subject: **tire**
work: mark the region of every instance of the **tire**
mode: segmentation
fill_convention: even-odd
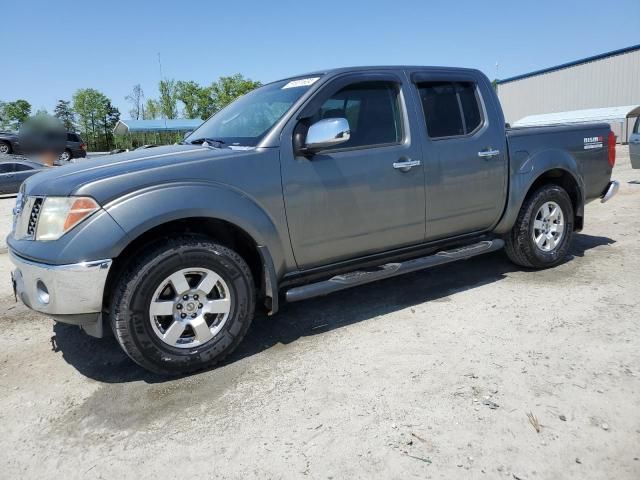
[[[12,148],[10,143],[4,141],[0,141],[0,154],[11,154],[12,152]]]
[[[253,319],[255,304],[255,287],[251,272],[244,259],[232,250],[202,237],[183,236],[165,240],[150,246],[146,252],[135,259],[120,275],[111,300],[111,324],[118,342],[131,359],[144,368],[157,374],[182,375],[212,367],[235,349],[244,337]],[[195,294],[206,278],[208,283],[217,282],[205,300]],[[216,304],[214,310],[227,313],[204,313],[208,306]],[[180,293],[173,285],[182,285]],[[155,305],[163,308],[154,311]],[[170,280],[170,276],[180,281]],[[179,315],[187,315],[184,320]],[[155,316],[156,311],[163,315]],[[182,284],[182,279],[189,283]]]
[[[64,163],[70,162],[72,160],[73,156],[70,150],[69,149],[65,149],[59,157],[59,160]]]
[[[552,267],[561,263],[568,253],[574,229],[574,212],[571,200],[566,191],[560,186],[549,184],[541,187],[525,199],[512,230],[505,237],[505,250],[510,260],[520,266],[539,269]],[[552,211],[554,205],[560,208],[563,224],[562,235],[556,239],[549,239],[549,235],[553,236],[554,225],[557,234],[559,220],[544,221],[546,211]],[[548,218],[553,218],[552,213]],[[535,239],[539,239],[539,244]]]

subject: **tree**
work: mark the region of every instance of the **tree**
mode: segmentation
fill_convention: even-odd
[[[158,117],[160,113],[160,107],[158,101],[153,99],[147,99],[146,105],[145,109],[143,113],[143,119],[147,120],[154,119]]]
[[[262,85],[261,82],[244,78],[240,73],[227,77],[220,77],[218,81],[213,83],[210,88],[210,95],[212,102],[210,115],[220,110],[237,98]]]
[[[135,84],[131,93],[125,97],[126,101],[132,104],[132,108],[129,112],[131,118],[137,120],[145,117],[145,109],[144,100],[145,96],[142,88],[140,84]]]
[[[112,146],[113,135],[113,131],[120,117],[120,113],[118,109],[112,105],[110,100],[105,97],[101,112],[102,113],[101,124],[104,133],[104,137],[107,149],[110,150]]]
[[[93,143],[93,147],[97,148],[100,143],[99,133],[98,129],[106,123],[104,119],[110,115],[109,111],[110,101],[104,94],[94,89],[89,88],[77,90],[73,96],[73,109],[78,118],[82,133],[86,138],[88,143]],[[108,137],[105,140],[108,148],[109,142]]]
[[[27,101],[23,99],[19,99],[15,101],[4,103],[0,112],[0,121],[2,128],[10,128],[14,130],[18,130],[21,124],[25,122],[29,117],[31,113],[31,104]]]
[[[60,99],[54,109],[54,116],[60,120],[64,126],[65,129],[72,132],[75,131],[75,116],[71,106],[71,102]]]
[[[206,111],[206,104],[208,104],[209,96],[209,89],[201,87],[195,81],[178,81],[176,84],[176,98],[184,104],[183,115],[186,118],[203,118],[202,113]]]
[[[159,84],[160,97],[159,99],[160,113],[162,118],[175,119],[178,115],[177,106],[176,85],[176,81],[172,79],[168,79],[166,80],[161,80]]]

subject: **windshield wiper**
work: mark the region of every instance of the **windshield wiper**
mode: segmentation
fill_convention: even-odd
[[[202,144],[206,143],[209,146],[216,148],[222,148],[222,146],[226,143],[223,141],[218,139],[208,138],[200,138],[189,142],[192,144]]]

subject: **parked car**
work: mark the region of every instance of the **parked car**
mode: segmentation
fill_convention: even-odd
[[[65,149],[61,154],[59,158],[61,164],[65,164],[73,161],[73,159],[81,158],[85,158],[87,154],[87,146],[78,133],[67,132],[67,139]]]
[[[25,179],[43,170],[45,167],[40,163],[16,157],[2,157],[0,160],[0,194],[13,194],[18,192],[21,185]]]
[[[632,168],[636,169],[640,169],[640,117],[638,117],[635,122],[633,132],[629,139],[629,147],[630,159]]]
[[[86,145],[78,133],[68,132],[64,151],[60,155],[58,163],[65,164],[71,161],[75,158],[82,158],[86,157],[87,149]],[[19,154],[24,153],[21,148],[18,134],[13,132],[0,132],[0,154]]]
[[[3,155],[15,153],[20,153],[18,137],[17,133],[5,131],[0,131],[0,155]]]
[[[8,239],[16,293],[26,305],[61,322],[81,325],[90,335],[103,336],[111,329],[123,349],[135,362],[156,373],[182,374],[209,367],[235,350],[250,326],[256,305],[275,315],[282,300],[293,302],[502,249],[515,264],[530,268],[550,268],[565,260],[574,232],[583,229],[586,203],[599,198],[604,202],[615,194],[619,184],[610,180],[615,160],[615,138],[607,123],[508,129],[491,82],[479,70],[423,67],[363,67],[332,70],[273,82],[244,95],[209,119],[181,144],[125,153],[117,157],[45,172],[26,181],[16,205],[15,227]]]

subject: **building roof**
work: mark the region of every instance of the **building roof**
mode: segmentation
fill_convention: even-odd
[[[202,124],[204,120],[198,119],[157,119],[153,120],[119,120],[114,129],[114,134],[122,134],[140,132],[184,131],[194,130]]]
[[[629,117],[640,116],[640,105],[624,106],[588,109],[533,115],[527,116],[513,123],[513,127],[532,126],[573,123],[600,122],[605,122],[622,121]]]
[[[547,68],[511,77],[506,79],[498,80],[496,84],[502,84],[518,80],[551,72],[599,60],[606,58],[623,54],[637,50],[640,50],[640,44],[616,50],[585,58]]]

